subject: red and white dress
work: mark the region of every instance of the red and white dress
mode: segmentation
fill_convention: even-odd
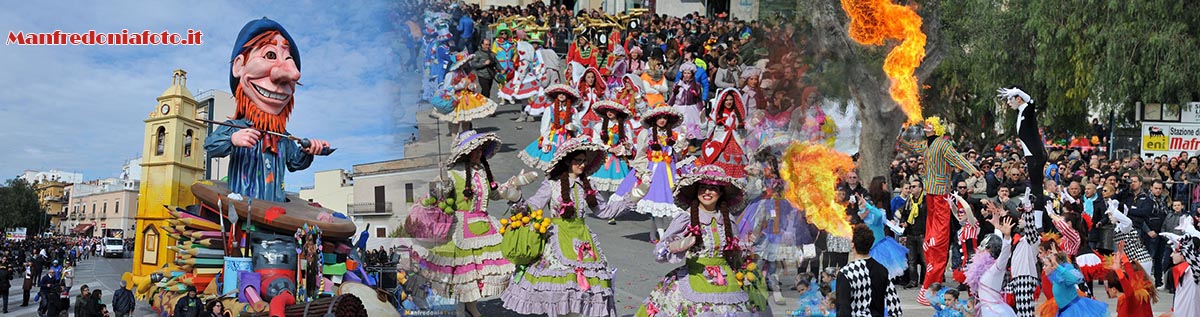
[[[596,68],[588,68],[576,84],[576,88],[580,94],[580,99],[578,105],[580,107],[577,112],[583,114],[580,123],[584,130],[582,135],[592,135],[591,128],[602,119],[592,110],[593,104],[606,98],[606,86],[600,73]],[[586,73],[594,73],[594,80],[591,85],[586,83]]]
[[[713,164],[723,168],[730,177],[737,178],[745,177],[744,168],[748,162],[742,147],[742,139],[738,131],[744,127],[745,110],[742,104],[742,98],[737,90],[728,89],[721,92],[717,99],[718,105],[713,105],[715,110],[708,116],[712,126],[707,138],[702,145],[699,161],[701,165]],[[726,105],[722,102],[729,97],[733,102],[732,106]]]
[[[512,101],[528,99],[535,96],[539,90],[538,80],[539,78],[535,71],[538,65],[538,60],[536,56],[536,51],[532,45],[525,41],[517,42],[516,56],[512,59],[514,68],[513,77],[502,86],[497,95],[500,98]]]

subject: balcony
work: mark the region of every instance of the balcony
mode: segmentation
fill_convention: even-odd
[[[387,202],[382,205],[378,205],[375,203],[357,203],[349,205],[349,212],[351,216],[392,216],[392,202]]]

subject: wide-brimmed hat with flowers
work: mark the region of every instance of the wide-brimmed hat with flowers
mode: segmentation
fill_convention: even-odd
[[[478,133],[474,130],[468,130],[458,134],[453,142],[451,152],[449,157],[445,163],[446,167],[451,167],[467,157],[476,149],[482,147],[483,151],[483,158],[488,159],[495,155],[498,151],[501,141],[495,133]]]
[[[543,93],[549,97],[551,97],[550,100],[556,100],[556,94],[565,94],[574,101],[577,101],[579,98],[579,93],[576,89],[566,85],[560,84],[553,84],[544,89]]]
[[[729,176],[721,167],[714,165],[705,165],[696,169],[691,173],[684,176],[677,185],[674,191],[675,201],[684,206],[689,206],[697,200],[698,189],[701,184],[717,186],[722,187],[721,201],[725,202],[723,208],[735,208],[741,204],[745,194],[743,187],[733,178]]]
[[[590,141],[585,137],[576,137],[568,140],[559,145],[557,152],[549,164],[545,171],[548,179],[557,179],[560,175],[568,170],[570,162],[565,162],[566,158],[571,157],[576,153],[582,153],[588,161],[583,171],[583,175],[590,175],[596,172],[604,162],[605,158],[604,154],[605,148],[601,145]]]
[[[673,129],[681,123],[683,117],[681,112],[673,107],[664,104],[652,108],[646,111],[642,116],[642,120],[643,126],[648,127],[655,126],[655,122],[660,117],[666,117],[668,120],[667,129]]]
[[[607,100],[602,100],[592,105],[592,110],[598,117],[605,118],[603,111],[613,111],[623,118],[628,118],[631,114],[628,108],[621,105],[613,101]]]

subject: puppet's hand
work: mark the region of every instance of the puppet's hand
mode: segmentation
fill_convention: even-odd
[[[304,152],[311,155],[320,155],[325,149],[329,147],[329,143],[326,141],[318,139],[310,139],[311,146],[303,149]]]
[[[235,146],[247,148],[253,148],[258,142],[261,138],[262,135],[260,131],[253,129],[242,129],[235,132],[231,135],[231,141]]]

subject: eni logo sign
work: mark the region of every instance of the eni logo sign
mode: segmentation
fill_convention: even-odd
[[[1155,126],[1148,127],[1149,134],[1143,136],[1143,140],[1142,149],[1148,151],[1169,151],[1169,146],[1170,138],[1163,133],[1162,128]]]

